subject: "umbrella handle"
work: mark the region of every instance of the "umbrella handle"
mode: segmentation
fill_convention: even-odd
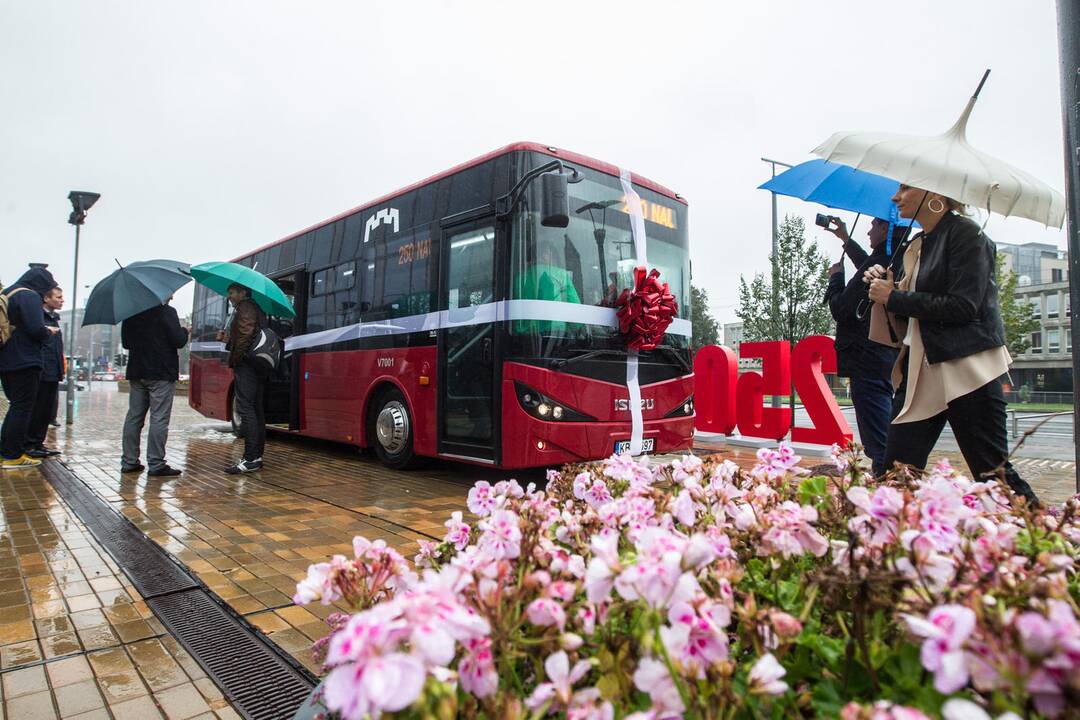
[[[973,95],[973,98],[978,98],[981,91],[990,73],[990,69],[989,68],[985,70],[984,74],[977,87]]]

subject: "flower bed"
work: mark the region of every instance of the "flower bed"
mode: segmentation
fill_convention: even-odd
[[[507,482],[476,484],[467,497],[474,527],[455,511],[442,544],[425,543],[413,566],[383,543],[354,539],[355,556],[313,565],[297,588],[296,602],[345,603],[357,612],[329,616],[334,632],[313,649],[327,670],[321,696],[327,707],[346,719],[396,713],[400,717],[737,718],[796,717],[897,718],[1075,717],[1080,707],[1080,631],[1076,563],[1080,547],[1080,503],[1075,499],[1050,512],[1032,511],[996,482],[972,482],[943,462],[921,479],[897,473],[878,483],[862,472],[855,453],[835,451],[836,473],[810,477],[789,448],[759,451],[759,463],[747,473],[733,464],[688,457],[664,466],[625,456],[549,474],[546,491]]]

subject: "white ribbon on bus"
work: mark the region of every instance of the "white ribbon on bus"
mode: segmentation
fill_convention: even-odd
[[[643,417],[641,405],[641,395],[638,374],[639,351],[635,348],[628,351],[626,384],[628,391],[632,425],[629,452],[636,457],[642,453],[643,433]],[[640,197],[633,188],[629,171],[620,168],[620,179],[625,197],[626,204],[630,211],[632,235],[636,253],[636,266],[647,268],[647,249],[646,234]]]
[[[387,321],[362,322],[339,328],[287,337],[284,341],[286,351],[317,347],[356,339],[403,334],[513,320],[553,321],[588,324],[614,328],[619,325],[614,309],[559,301],[527,300],[509,300],[489,303],[463,308],[397,318]],[[190,350],[197,352],[223,352],[226,346],[220,342],[191,342]],[[668,329],[668,333],[687,337],[691,336],[691,322],[677,318]]]

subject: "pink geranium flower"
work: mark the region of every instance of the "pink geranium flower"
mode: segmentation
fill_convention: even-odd
[[[573,693],[573,685],[586,675],[591,667],[590,663],[586,660],[579,660],[571,669],[566,651],[561,650],[547,657],[544,663],[545,670],[548,681],[538,685],[532,694],[526,701],[526,705],[533,710],[539,709],[549,702],[564,708],[570,704]]]
[[[494,655],[491,648],[490,638],[486,637],[471,639],[466,644],[466,651],[458,665],[458,674],[462,689],[480,698],[486,697],[497,691],[499,678],[494,663]]]
[[[660,630],[662,640],[670,656],[678,661],[686,675],[704,680],[706,667],[728,658],[728,641],[726,629],[731,617],[730,610],[724,605],[707,602],[697,609],[684,601],[671,606],[668,612],[669,625],[662,626]]]
[[[633,676],[634,685],[639,690],[649,695],[653,705],[654,717],[670,717],[685,712],[685,708],[676,685],[664,663],[649,656],[641,659]]]
[[[770,652],[759,658],[752,667],[749,674],[750,688],[750,693],[773,695],[780,695],[787,691],[788,685],[780,679],[786,674],[786,670]]]
[[[954,693],[968,683],[969,671],[963,646],[975,628],[975,614],[971,609],[961,605],[941,605],[933,609],[925,619],[911,615],[903,616],[909,628],[915,635],[925,638],[921,648],[920,656],[923,666],[935,674],[934,685],[939,692],[946,694]]]
[[[346,720],[359,720],[386,712],[399,711],[411,705],[419,696],[427,676],[419,658],[403,653],[393,653],[385,656],[374,657],[364,662],[350,663],[334,668],[323,682],[323,700],[329,709],[338,713]]]
[[[449,519],[443,524],[447,529],[447,533],[443,540],[453,545],[458,550],[462,550],[468,543],[471,529],[469,525],[464,523],[462,519],[463,515],[461,511],[454,511]]]
[[[566,616],[563,606],[553,599],[545,598],[538,598],[529,604],[526,610],[526,614],[529,620],[533,625],[542,626],[556,625],[561,632],[565,628]]]
[[[487,481],[478,481],[470,490],[467,497],[467,506],[470,511],[479,517],[483,517],[488,515],[496,508],[496,502],[495,495],[491,486]]]
[[[482,532],[477,546],[496,560],[501,559],[513,559],[518,557],[520,553],[521,532],[519,518],[514,512],[507,510],[499,510],[489,514],[491,515],[479,524]]]
[[[590,545],[593,555],[586,569],[584,583],[587,596],[590,603],[605,602],[609,596],[617,574],[622,571],[622,566],[619,560],[618,549],[619,536],[612,532],[594,535],[591,540]]]
[[[766,514],[764,523],[766,528],[757,554],[764,555],[777,553],[786,558],[794,557],[807,553],[820,557],[827,552],[830,543],[810,524],[817,521],[817,510],[811,506],[802,506],[792,501],[785,501]]]

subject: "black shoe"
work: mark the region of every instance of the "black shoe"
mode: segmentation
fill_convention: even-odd
[[[262,466],[262,459],[252,460],[254,461],[242,460],[235,465],[225,469],[225,473],[232,475],[253,472],[260,470]]]
[[[36,459],[43,459],[51,456],[53,454],[43,448],[37,447],[39,448],[32,448],[24,450],[24,454],[29,457]]]
[[[40,446],[35,449],[37,450],[46,453],[46,456],[52,457],[54,456],[58,456],[62,453],[57,450],[48,448],[44,446]]]
[[[124,473],[141,472],[146,467],[140,463],[136,465],[128,466],[121,466],[121,472]]]
[[[177,476],[183,473],[181,470],[172,467],[168,465],[165,465],[148,471],[147,475],[151,477],[170,476]]]
[[[49,423],[51,427],[60,427],[61,423],[56,420],[54,420]]]

